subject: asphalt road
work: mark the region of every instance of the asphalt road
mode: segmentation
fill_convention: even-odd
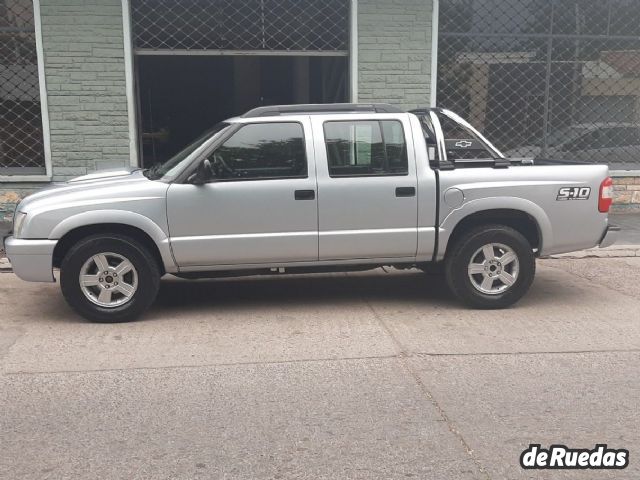
[[[80,478],[84,479],[137,478],[347,479],[408,478],[427,479],[640,478],[640,258],[542,260],[532,292],[515,308],[505,311],[475,311],[462,308],[451,298],[440,279],[415,272],[371,273],[188,282],[165,280],[157,305],[141,322],[116,325],[89,324],[75,317],[65,304],[56,285],[27,284],[8,273],[0,273],[0,479]],[[630,450],[630,466],[624,471],[523,471],[518,457],[530,443],[561,444],[576,448],[591,448],[598,443]]]

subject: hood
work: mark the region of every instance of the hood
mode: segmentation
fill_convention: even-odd
[[[106,180],[130,176],[133,172],[141,172],[142,170],[138,168],[128,167],[130,168],[123,168],[103,170],[95,172],[82,176],[77,177],[70,180],[65,183],[71,184],[83,182],[97,181],[102,180]]]
[[[100,223],[106,218],[122,218],[123,213],[130,217],[137,216],[159,219],[161,226],[166,229],[166,194],[169,184],[161,181],[153,181],[146,178],[141,169],[121,169],[101,172],[88,175],[63,183],[58,183],[25,198],[18,206],[20,211],[26,213],[22,226],[22,238],[60,238],[51,235],[61,224],[69,220],[71,222],[54,235],[59,235],[64,229],[86,224],[86,218],[90,218],[90,223]],[[81,219],[72,220],[73,216]],[[102,216],[99,211],[105,212]]]
[[[75,198],[79,199],[86,198],[99,198],[103,196],[102,192],[129,192],[133,193],[144,184],[152,183],[144,175],[142,169],[132,168],[124,168],[120,169],[105,170],[74,178],[66,182],[54,183],[35,193],[24,198],[18,207],[19,211],[24,211],[35,205],[41,205],[47,202],[63,198],[68,199]]]

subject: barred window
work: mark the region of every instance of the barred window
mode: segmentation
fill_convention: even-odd
[[[33,1],[29,0],[0,0],[0,175],[45,174],[45,162],[35,36]]]
[[[346,52],[348,48],[348,31],[349,3],[344,0],[205,0],[134,0],[132,4],[133,38],[135,49],[202,50],[216,49],[227,50],[288,51],[323,51]]]
[[[467,119],[508,156],[575,160],[590,163],[607,163],[614,169],[640,169],[640,147],[634,137],[640,126],[640,11],[637,0],[449,0],[441,2],[439,40],[437,105],[452,110]]]

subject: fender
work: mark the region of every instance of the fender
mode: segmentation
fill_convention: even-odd
[[[545,248],[553,244],[553,235],[551,223],[545,211],[538,205],[526,199],[515,197],[489,197],[487,198],[475,199],[468,202],[450,212],[444,219],[439,227],[439,242],[440,248],[438,249],[437,260],[439,261],[443,259],[449,239],[454,229],[462,220],[470,215],[484,211],[490,210],[503,209],[516,210],[527,214],[535,220],[539,228],[540,240],[540,254],[544,253]]]
[[[70,231],[80,227],[109,223],[126,225],[137,228],[145,232],[154,242],[157,246],[161,256],[164,265],[167,272],[177,272],[178,269],[172,254],[169,239],[165,232],[154,222],[147,217],[137,213],[123,210],[94,210],[77,214],[67,218],[58,224],[50,233],[49,239],[56,240],[61,238]]]

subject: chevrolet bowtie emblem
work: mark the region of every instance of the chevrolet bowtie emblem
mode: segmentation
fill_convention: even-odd
[[[470,147],[472,144],[472,142],[467,140],[462,140],[455,143],[456,148],[457,147],[464,148]]]

